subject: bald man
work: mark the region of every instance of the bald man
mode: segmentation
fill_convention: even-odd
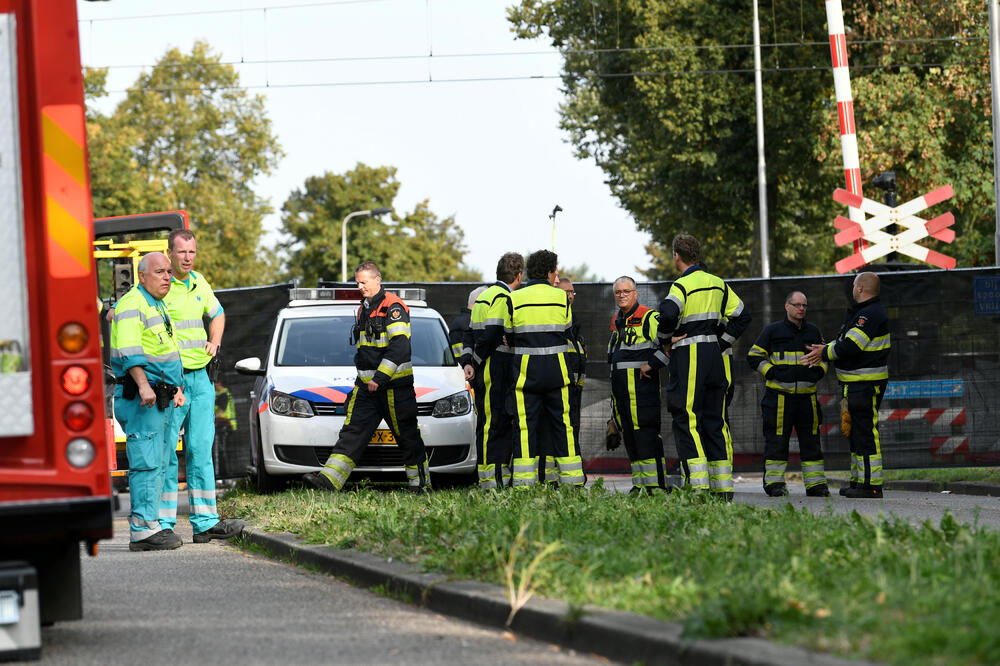
[[[850,416],[851,479],[849,487],[841,489],[841,495],[850,498],[881,498],[883,494],[882,458],[878,428],[878,412],[888,381],[888,360],[891,347],[888,314],[880,299],[880,281],[876,273],[866,272],[857,275],[854,280],[852,294],[855,304],[850,310],[837,338],[827,345],[813,344],[800,362],[813,367],[825,361],[833,361]]]

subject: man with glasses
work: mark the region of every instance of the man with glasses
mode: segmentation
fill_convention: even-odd
[[[786,318],[766,326],[758,337],[747,356],[750,366],[764,377],[765,389],[761,404],[765,445],[765,467],[763,483],[765,493],[773,498],[788,495],[785,477],[789,456],[789,442],[793,428],[799,441],[803,480],[807,496],[829,497],[819,434],[822,414],[816,396],[817,384],[827,372],[827,363],[822,360],[811,366],[802,365],[801,360],[810,351],[810,345],[823,345],[823,339],[818,327],[806,321],[807,299],[802,291],[792,291],[785,299]]]
[[[611,322],[608,350],[608,362],[611,367],[611,381],[613,416],[619,427],[631,465],[633,493],[652,493],[667,490],[664,454],[661,432],[661,411],[659,370],[669,363],[657,340],[658,320],[656,311],[648,307],[639,305],[635,281],[630,276],[621,276],[614,282],[613,293],[618,312]]]

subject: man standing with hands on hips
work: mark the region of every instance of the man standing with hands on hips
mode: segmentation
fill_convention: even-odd
[[[187,402],[171,414],[166,435],[168,451],[159,512],[160,524],[173,528],[177,521],[178,461],[174,449],[182,426],[185,434],[186,480],[189,505],[189,518],[196,543],[206,543],[213,539],[229,539],[241,533],[245,523],[238,519],[220,520],[216,508],[216,483],[212,453],[215,436],[215,386],[207,370],[208,365],[218,354],[225,325],[225,314],[205,276],[193,270],[197,250],[195,236],[190,230],[181,229],[170,232],[167,252],[173,271],[170,288],[164,300],[171,318],[183,365],[183,386]],[[207,334],[203,321],[204,316],[210,320]]]
[[[841,495],[850,498],[881,498],[883,494],[882,458],[878,428],[878,412],[888,381],[888,359],[891,348],[888,313],[879,300],[880,278],[872,272],[864,272],[855,276],[852,292],[854,303],[836,339],[827,345],[813,344],[800,362],[811,367],[825,361],[833,361],[850,416],[851,477],[849,487],[841,489]]]

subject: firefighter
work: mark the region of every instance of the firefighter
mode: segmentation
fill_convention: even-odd
[[[130,551],[167,550],[178,548],[183,542],[170,528],[162,525],[159,519],[159,508],[164,466],[168,454],[173,452],[173,446],[165,436],[171,411],[185,404],[180,350],[173,336],[175,331],[163,299],[171,286],[171,265],[165,254],[154,252],[145,255],[138,263],[138,284],[121,297],[115,310],[110,333],[110,364],[116,378],[114,394],[114,413],[126,434],[126,446],[129,465],[130,513]]]
[[[512,483],[515,488],[524,488],[538,482],[539,428],[543,421],[548,424],[552,451],[558,470],[560,484],[583,487],[585,481],[582,465],[570,419],[569,387],[572,382],[568,356],[571,343],[572,314],[567,294],[552,284],[556,274],[558,258],[554,252],[540,250],[528,256],[526,266],[529,282],[511,294],[510,305],[504,324],[512,350],[512,365],[514,376],[516,420]]]
[[[681,275],[673,284],[659,308],[659,339],[664,347],[671,348],[671,337],[685,336],[673,343],[667,391],[668,408],[673,416],[673,432],[686,483],[697,490],[709,490],[727,500],[732,500],[734,492],[731,464],[728,457],[723,429],[723,414],[726,384],[722,354],[749,326],[750,316],[739,297],[721,278],[701,270],[699,264],[700,244],[692,235],[680,234],[673,239],[673,262]],[[724,321],[726,330],[720,337],[717,328]]]
[[[775,497],[788,495],[785,476],[789,455],[789,441],[794,428],[800,445],[803,480],[807,496],[829,497],[820,443],[819,428],[822,421],[822,413],[816,397],[817,385],[828,369],[824,360],[810,367],[799,363],[812,344],[823,344],[819,328],[806,320],[807,298],[802,291],[792,291],[785,299],[786,318],[764,327],[747,356],[750,367],[764,376],[765,388],[761,404],[765,445],[765,467],[763,485],[766,495]]]
[[[216,430],[224,432],[227,435],[237,430],[237,419],[234,401],[232,394],[221,382],[215,381],[215,420]]]
[[[229,539],[241,534],[244,522],[237,519],[220,520],[216,505],[216,482],[212,451],[215,440],[215,416],[216,394],[213,379],[209,377],[208,367],[219,352],[225,325],[224,311],[204,275],[194,270],[197,247],[196,238],[190,230],[180,229],[169,233],[167,255],[171,263],[173,274],[170,289],[164,299],[174,326],[176,340],[181,351],[185,405],[172,411],[167,430],[167,442],[176,444],[182,427],[184,431],[185,470],[190,520],[194,543],[206,543],[214,539]],[[159,515],[161,524],[172,529],[176,524],[179,464],[175,450],[171,449],[165,468]],[[204,317],[209,320],[207,333],[203,322]]]
[[[571,340],[571,346],[569,350],[570,368],[573,380],[570,386],[570,417],[576,442],[580,441],[581,414],[582,398],[586,376],[587,354],[586,341],[581,331],[581,326],[575,317],[570,328]],[[575,302],[575,289],[570,278],[560,277],[557,286],[566,292],[571,310]]]
[[[524,268],[524,259],[519,253],[508,252],[498,260],[496,272],[497,281],[479,294],[473,305],[469,332],[466,336],[465,351],[459,363],[464,366],[466,379],[473,387],[477,417],[476,432],[477,468],[480,488],[485,490],[510,486],[510,461],[512,449],[512,407],[509,403],[512,395],[510,346],[505,342],[504,319],[509,311],[510,293],[521,285]]]
[[[888,381],[888,360],[891,347],[888,313],[880,301],[880,280],[874,273],[864,272],[854,278],[852,293],[854,302],[836,339],[827,345],[813,344],[801,361],[804,365],[815,366],[825,361],[833,361],[850,417],[851,480],[848,487],[841,489],[840,494],[849,498],[881,498],[883,494],[882,456],[878,428],[878,412]]]
[[[355,270],[355,280],[363,298],[358,310],[353,336],[357,346],[355,361],[357,376],[354,386],[347,399],[346,419],[331,453],[321,471],[304,474],[303,479],[315,488],[340,492],[364,451],[383,418],[389,425],[402,453],[409,490],[417,492],[430,487],[425,447],[418,428],[416,395],[414,390],[411,358],[409,310],[405,303],[395,295],[384,291],[380,270],[374,262],[364,261]]]
[[[471,316],[471,312],[476,299],[486,288],[486,286],[482,286],[470,291],[468,298],[467,305],[454,319],[449,326],[449,339],[451,346],[452,352],[456,360],[459,361],[465,352],[465,341],[466,333],[470,330]]]
[[[635,280],[628,276],[621,276],[614,283],[613,290],[615,302],[619,309],[611,324],[607,358],[611,368],[611,383],[613,415],[619,427],[631,465],[633,493],[645,492],[651,494],[656,490],[667,491],[664,453],[661,435],[659,370],[669,363],[657,340],[658,318],[655,310],[639,304]]]

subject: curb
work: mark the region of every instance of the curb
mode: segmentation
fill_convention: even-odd
[[[1000,497],[1000,486],[990,484],[975,482],[951,482],[945,484],[944,489],[955,494],[963,494],[996,497]]]
[[[564,601],[533,597],[518,611],[509,627],[505,624],[511,608],[503,588],[486,583],[452,580],[448,575],[422,572],[413,564],[388,561],[367,553],[321,545],[306,545],[290,533],[275,534],[248,527],[242,532],[242,538],[269,551],[273,557],[287,558],[296,564],[307,564],[324,572],[366,587],[378,587],[410,603],[443,614],[501,629],[508,629],[522,635],[585,653],[593,653],[618,662],[689,666],[782,666],[789,664],[809,664],[817,666],[862,666],[872,663],[844,659],[795,647],[778,645],[762,639],[740,638],[689,641],[682,639],[682,625],[622,611],[612,611],[594,606],[574,608]]]

